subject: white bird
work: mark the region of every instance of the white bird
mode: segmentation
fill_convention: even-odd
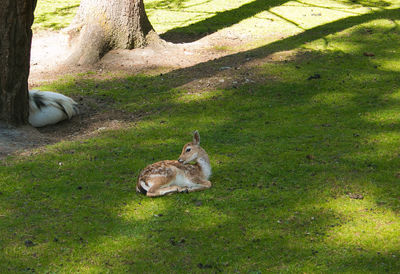
[[[71,98],[61,94],[49,91],[29,90],[29,122],[32,126],[37,127],[42,127],[47,125],[54,124],[66,119],[71,119],[75,115],[79,113],[76,102]]]

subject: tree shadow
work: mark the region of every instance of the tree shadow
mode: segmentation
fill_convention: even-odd
[[[269,1],[257,0],[243,5],[235,9],[219,12],[215,15],[202,21],[194,23],[184,27],[181,27],[170,30],[165,33],[161,34],[161,36],[164,40],[176,43],[184,43],[193,42],[224,28],[226,28],[238,23],[259,13],[281,5],[288,1],[276,0]],[[386,1],[343,1],[344,3],[353,5],[358,4],[364,6],[382,9],[391,5]],[[314,6],[315,5],[299,1],[299,3]],[[325,8],[332,9],[331,7],[319,6]],[[359,18],[358,13],[355,17]],[[381,12],[385,12],[385,10],[381,10]]]
[[[265,10],[267,10],[273,7],[281,5],[288,1],[284,0],[272,0],[267,1],[263,0],[258,0],[245,4],[235,9],[219,12],[215,15],[202,21],[183,27],[172,29],[160,35],[164,40],[176,43],[193,42],[203,37],[222,29],[236,24],[245,19],[253,16]]]
[[[341,2],[353,4],[357,4],[368,7],[383,8],[388,7],[392,4],[390,2],[382,0],[375,1],[367,0],[353,0],[349,1],[345,0],[346,1],[341,1]]]

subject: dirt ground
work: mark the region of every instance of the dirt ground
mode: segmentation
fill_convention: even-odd
[[[214,33],[190,43],[174,43],[168,42],[163,45],[131,50],[114,50],[106,54],[98,63],[91,67],[69,66],[64,64],[71,51],[66,33],[61,32],[42,32],[34,34],[31,53],[31,68],[29,82],[29,87],[34,88],[44,83],[53,81],[66,74],[73,74],[88,71],[97,72],[100,78],[108,72],[119,71],[128,72],[133,74],[158,68],[162,68],[164,72],[190,67],[234,53],[235,49],[246,43],[251,42],[254,38],[241,34],[237,34],[227,31]],[[83,97],[74,98],[79,104],[80,114],[68,121],[64,121],[59,124],[36,129],[29,126],[14,128],[0,124],[0,159],[11,154],[21,154],[28,155],[36,152],[31,148],[39,148],[45,145],[65,140],[73,140],[91,137],[103,130],[121,128],[141,118],[131,116],[131,114],[109,108],[108,103],[98,99]],[[206,81],[188,81],[184,87],[196,89],[203,85],[205,89],[217,86],[235,85],[239,82],[246,82],[251,81],[249,74],[242,79],[231,78],[228,70],[223,78],[230,79],[229,83],[217,77],[210,78]],[[274,40],[279,37],[265,37],[265,40]],[[198,71],[199,75],[193,78],[202,79],[202,72]],[[231,64],[237,69],[238,64]]]
[[[98,63],[91,67],[69,66],[64,65],[65,61],[71,53],[71,48],[68,42],[68,37],[63,31],[57,32],[43,32],[34,34],[32,45],[31,58],[31,68],[29,82],[31,87],[43,84],[43,82],[54,80],[65,74],[69,74],[96,70],[100,73],[107,71],[128,71],[134,73],[142,72],[154,68],[159,67],[175,69],[189,67],[204,62],[215,59],[234,52],[232,49],[252,40],[252,38],[242,34],[236,35],[230,32],[216,33],[211,34],[191,43],[176,43],[168,42],[164,43],[160,46],[151,46],[144,48],[129,50],[113,50],[106,54]],[[229,48],[229,51],[221,50],[221,48]]]

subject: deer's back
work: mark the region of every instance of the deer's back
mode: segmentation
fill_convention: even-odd
[[[140,173],[139,180],[147,181],[145,180],[152,176],[164,176],[170,178],[174,177],[178,175],[182,175],[186,177],[195,177],[199,175],[200,171],[200,167],[196,164],[183,164],[175,160],[166,160],[164,161],[157,162],[148,166]]]

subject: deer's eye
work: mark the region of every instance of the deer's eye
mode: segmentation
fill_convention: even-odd
[[[187,148],[185,152],[190,152],[191,150],[191,148]]]

